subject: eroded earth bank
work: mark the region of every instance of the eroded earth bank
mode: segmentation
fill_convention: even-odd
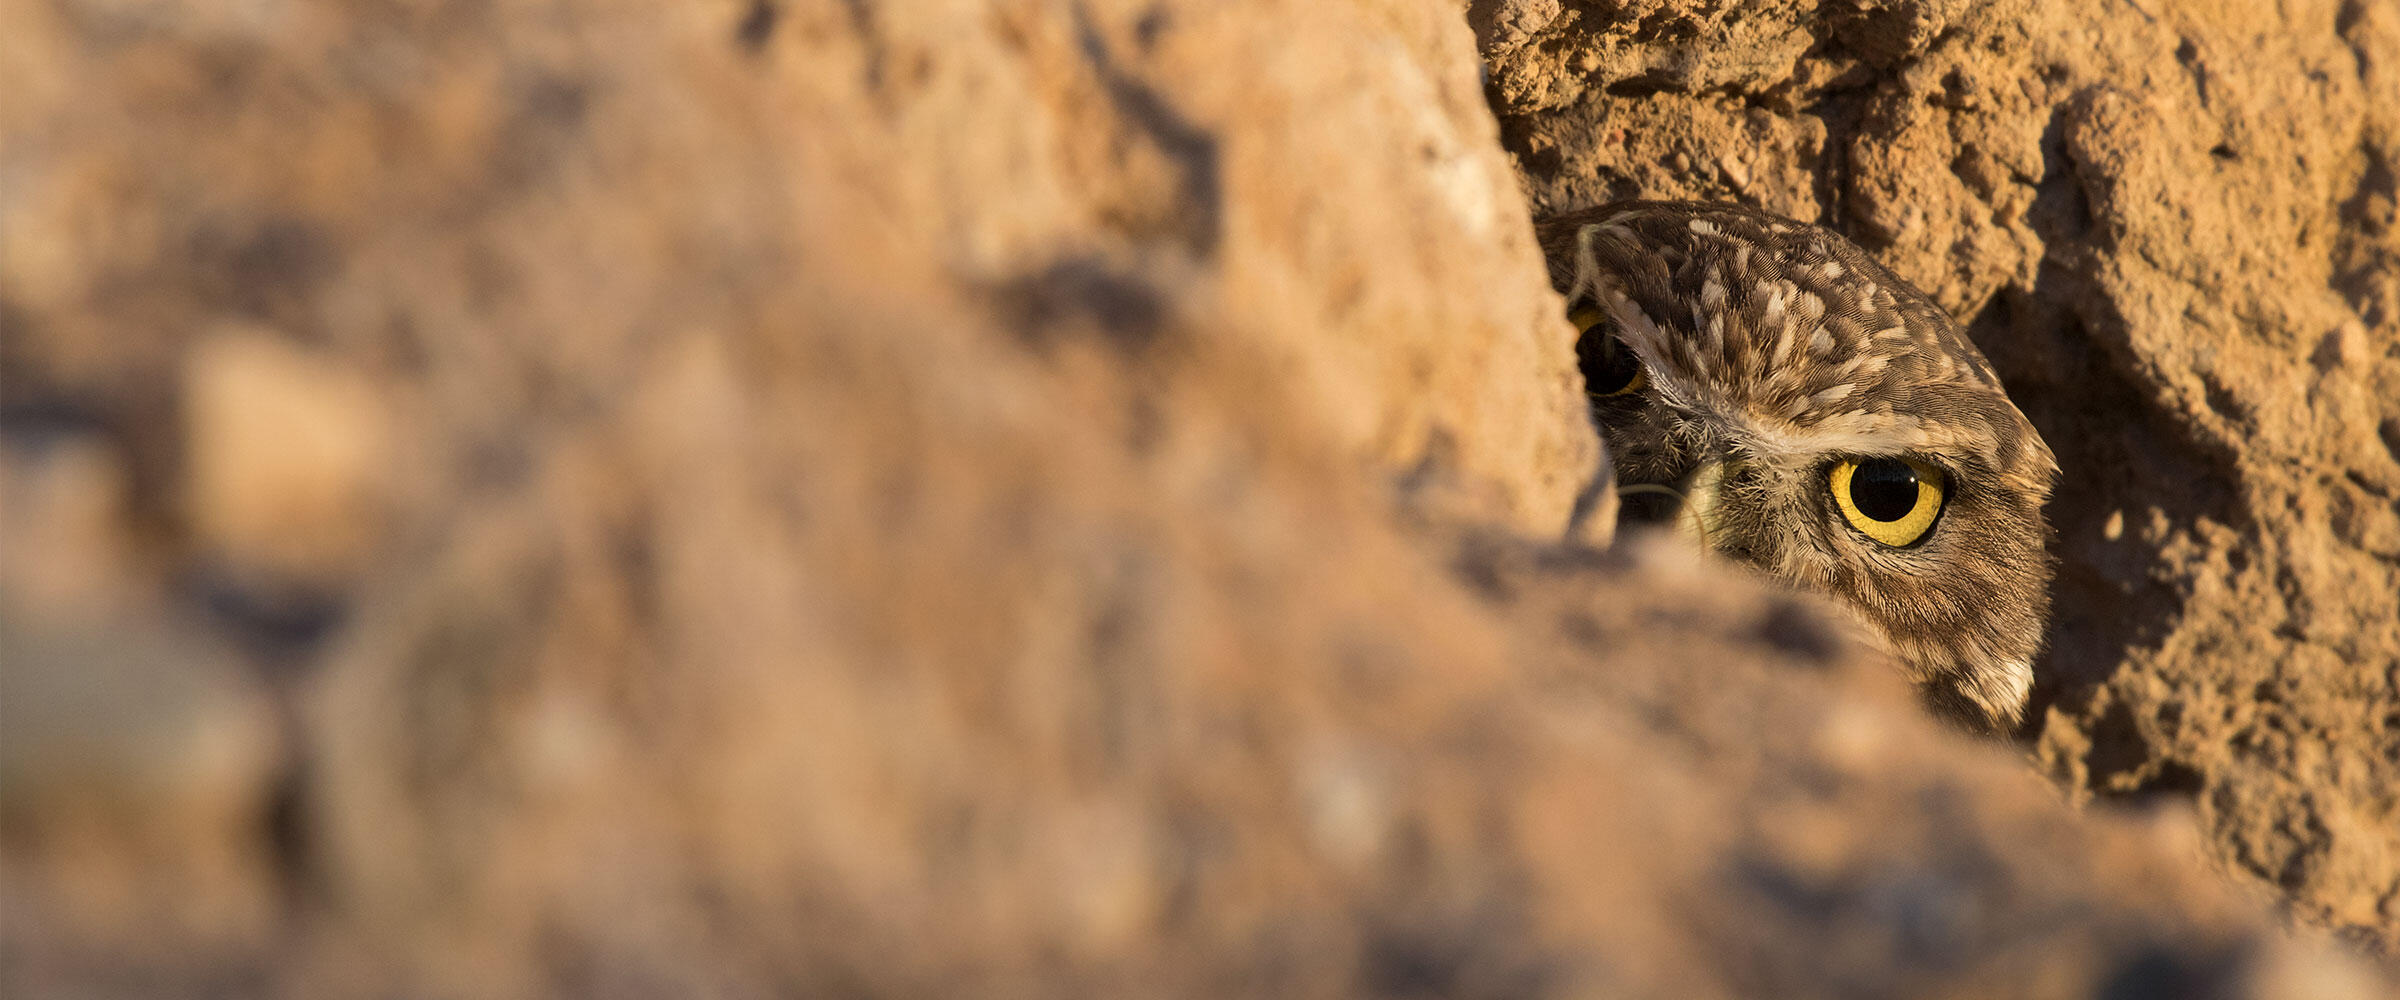
[[[629,996],[2387,997],[2400,931],[2400,10],[2378,2],[1909,2],[920,2],[170,4],[0,1],[0,992],[13,996]],[[1734,199],[1841,228],[1954,311],[2061,456],[2059,610],[2035,723],[2013,744],[1947,732],[1816,605],[1666,545],[1592,550],[1561,530],[1601,459],[1528,215],[1635,195]]]

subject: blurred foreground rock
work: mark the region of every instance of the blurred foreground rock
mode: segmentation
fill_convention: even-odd
[[[0,475],[0,876],[0,990],[12,995],[576,996],[764,995],[2376,997],[2391,983],[2276,926],[2206,870],[2207,841],[2181,808],[2079,816],[2007,750],[1942,731],[1810,604],[1673,549],[1592,550],[1557,537],[1598,462],[1560,317],[1475,66],[1489,11],[1408,2],[910,4],[168,5],[0,0]],[[1909,16],[1843,28],[1889,60],[1941,33]],[[2381,333],[2358,333],[2328,356],[2379,365]]]

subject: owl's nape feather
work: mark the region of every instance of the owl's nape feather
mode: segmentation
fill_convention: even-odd
[[[2012,727],[2022,713],[2048,616],[2049,532],[2040,512],[2057,474],[2050,451],[2006,394],[1989,364],[1936,304],[1837,233],[1738,206],[1627,201],[1545,220],[1538,228],[1555,287],[1577,307],[1586,381],[1601,388],[1593,407],[1623,488],[1646,500],[1624,508],[1638,513],[1673,495],[1701,513],[1706,545],[1801,587],[1837,597],[1875,630],[1942,712],[1982,729]],[[1868,507],[1892,506],[1888,523],[1834,494],[1834,473],[1849,467],[1896,468],[1899,462],[1945,484],[1938,514],[1869,497]],[[1608,367],[1627,353],[1640,362],[1639,391],[1614,391],[1632,379]]]

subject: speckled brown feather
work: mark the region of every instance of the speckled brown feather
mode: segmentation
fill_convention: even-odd
[[[1932,301],[1833,231],[1736,206],[1627,201],[1545,220],[1538,227],[1555,286],[1572,301],[1590,302],[1609,317],[1602,327],[1643,359],[1651,387],[1630,398],[1596,400],[1594,409],[1623,483],[1685,484],[1704,468],[1715,491],[1707,535],[1710,546],[1799,585],[1840,597],[1880,634],[1937,706],[1979,728],[2005,728],[2020,717],[2047,619],[2051,566],[2042,509],[2058,472],[2050,451],[2004,390],[1985,358]],[[1950,472],[1950,499],[1931,535],[1908,549],[1881,546],[1847,526],[1830,501],[1823,472],[1842,457],[1907,456],[1931,462]]]

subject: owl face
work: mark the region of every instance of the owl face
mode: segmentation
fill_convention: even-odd
[[[1732,206],[1629,202],[1547,220],[1540,229],[1555,284],[1569,301],[1594,418],[1609,447],[1623,508],[1794,585],[1838,598],[1903,662],[1934,707],[1976,728],[2002,729],[2020,720],[2047,619],[2051,564],[2042,509],[2057,475],[2052,453],[2006,395],[1983,356],[1928,299],[1833,232]]]

